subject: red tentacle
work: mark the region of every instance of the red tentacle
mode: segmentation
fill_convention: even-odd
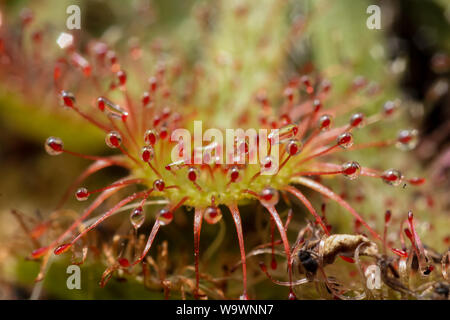
[[[238,208],[236,204],[230,204],[229,208],[233,217],[236,228],[236,229],[238,236],[241,258],[243,277],[243,293],[241,297],[241,298],[246,300],[248,299],[247,288],[247,278],[246,257],[244,243],[243,235],[241,218],[240,215]]]

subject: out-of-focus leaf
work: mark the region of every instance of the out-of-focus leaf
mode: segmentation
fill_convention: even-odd
[[[61,138],[67,146],[74,150],[85,152],[96,150],[104,146],[103,138],[103,134],[100,130],[84,121],[76,121],[77,115],[70,110],[67,110],[67,115],[62,112],[53,112],[48,109],[45,110],[37,105],[28,105],[16,95],[0,93],[0,123],[13,132],[18,132],[29,139],[40,143],[44,143],[45,139],[50,136],[57,136]]]

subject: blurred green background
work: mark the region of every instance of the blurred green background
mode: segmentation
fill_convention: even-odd
[[[255,7],[256,15],[248,33],[232,19],[227,19],[227,11],[239,2],[189,0],[119,1],[76,1],[82,12],[82,27],[78,35],[81,48],[94,38],[101,38],[122,55],[127,54],[130,42],[137,38],[144,52],[160,46],[164,55],[179,54],[193,67],[200,60],[207,65],[220,50],[238,51],[250,68],[244,94],[249,95],[266,80],[263,74],[278,75],[271,89],[277,94],[288,76],[300,72],[308,62],[331,76],[336,93],[331,101],[337,102],[355,76],[361,75],[382,85],[384,94],[364,102],[363,110],[369,115],[379,111],[385,100],[399,98],[406,102],[398,125],[418,126],[421,130],[421,143],[414,155],[416,164],[404,162],[412,155],[384,155],[383,163],[390,162],[389,166],[402,166],[417,174],[426,173],[433,177],[433,169],[444,173],[435,185],[439,191],[448,188],[448,162],[441,164],[438,160],[449,148],[449,91],[435,90],[436,83],[449,84],[449,69],[435,69],[433,62],[439,54],[449,59],[450,45],[450,5],[446,0],[359,1],[347,0],[289,1],[285,10],[272,14],[269,7],[278,1],[265,1]],[[113,279],[104,289],[97,286],[104,268],[99,262],[87,262],[82,267],[82,290],[68,290],[65,286],[67,259],[59,258],[52,263],[47,278],[35,287],[34,280],[39,271],[39,264],[25,259],[33,247],[10,211],[16,209],[36,220],[43,219],[50,214],[65,190],[87,165],[86,161],[70,157],[50,157],[44,152],[43,143],[48,135],[61,136],[65,142],[81,152],[107,154],[101,134],[53,106],[52,92],[35,92],[29,95],[12,80],[11,73],[2,71],[0,81],[0,262],[0,298],[9,299],[34,297],[64,299],[152,299],[164,297],[162,290],[147,290],[132,277],[123,282]],[[33,11],[35,18],[25,36],[30,36],[31,30],[42,30],[52,46],[43,50],[50,60],[58,54],[54,40],[60,32],[65,31],[66,8],[75,1],[3,1],[0,7],[2,18],[1,34],[16,37],[20,31],[20,12],[26,7]],[[181,220],[173,230],[162,232],[161,239],[169,239],[169,254],[193,264],[190,220]],[[224,239],[218,254],[223,254],[213,268],[220,274],[220,263],[228,259],[229,267],[238,261],[235,235],[231,220],[226,218],[224,227],[231,236]],[[289,46],[289,52],[281,52],[282,37],[293,20],[303,16],[309,18],[306,32]],[[273,52],[262,57],[248,35],[266,32],[260,18],[268,18]],[[366,29],[367,6],[375,3],[382,7],[382,30]],[[267,281],[261,282],[251,290],[261,293],[258,298],[285,298],[285,288],[274,287]],[[382,199],[390,194],[393,190],[381,190],[375,185],[366,189],[377,195],[366,204],[368,211],[379,212],[383,210]],[[95,184],[101,186],[124,173],[116,170],[107,170],[96,176]],[[368,165],[380,163],[377,150],[355,155],[355,159]],[[449,227],[448,203],[444,203],[445,211],[437,219],[444,222],[443,229],[436,232],[436,246]],[[219,227],[202,233],[202,252],[214,240]],[[248,208],[243,222],[251,234],[253,227],[253,208]],[[79,212],[85,206],[70,199],[67,207]],[[383,135],[392,136],[400,127],[392,125],[384,128]],[[104,234],[120,225],[120,219],[104,225]],[[35,84],[32,69],[17,73]],[[352,224],[349,218],[334,218],[337,225]],[[248,248],[257,245],[260,238],[249,236]],[[223,92],[229,90],[225,81],[213,89]],[[211,73],[223,76],[211,63]],[[28,42],[24,40],[24,57],[28,54]],[[187,234],[189,239],[180,244],[179,237]],[[191,219],[193,212],[187,212],[187,219]],[[232,283],[239,288],[239,280]],[[260,72],[261,79],[253,75]]]

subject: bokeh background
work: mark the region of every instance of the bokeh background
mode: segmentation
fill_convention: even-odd
[[[449,231],[450,105],[449,87],[450,61],[450,3],[445,0],[354,1],[350,0],[336,1],[328,0],[306,1],[289,1],[290,11],[274,23],[283,25],[283,19],[290,22],[296,17],[314,12],[306,33],[293,45],[280,72],[280,82],[293,70],[300,72],[309,63],[319,70],[338,68],[332,83],[340,90],[354,75],[361,75],[378,82],[385,83],[383,96],[367,103],[367,111],[379,108],[385,99],[400,98],[405,106],[402,122],[420,130],[420,142],[415,151],[398,158],[386,154],[385,162],[404,163],[405,158],[416,164],[410,168],[426,175],[431,186],[427,194],[438,194],[443,224],[435,245],[443,249],[447,245],[440,240]],[[51,264],[48,276],[38,284],[34,281],[39,271],[39,263],[27,260],[33,246],[11,210],[17,210],[30,225],[49,216],[66,188],[86,166],[86,161],[71,157],[50,157],[44,152],[43,144],[47,136],[53,135],[62,137],[79,151],[108,154],[100,134],[76,121],[70,121],[51,107],[55,102],[33,73],[36,66],[27,67],[26,63],[16,70],[2,60],[0,66],[0,299],[47,298],[53,299],[164,298],[161,288],[147,289],[134,279],[114,279],[103,289],[97,285],[104,268],[98,261],[88,262],[83,266],[82,290],[69,290],[65,287],[67,262],[63,258]],[[67,6],[75,3],[81,7],[81,30],[75,32],[81,48],[91,39],[101,38],[116,49],[119,54],[126,54],[131,43],[138,41],[143,51],[160,51],[170,56],[171,50],[182,50],[188,62],[194,65],[197,60],[202,59],[202,46],[213,45],[205,42],[198,30],[198,25],[205,23],[218,47],[230,37],[238,37],[239,27],[230,22],[221,26],[230,32],[219,32],[213,28],[225,7],[198,0],[108,1],[95,0],[77,1],[6,0],[0,3],[0,34],[4,40],[21,35],[20,18],[24,8],[32,9],[34,20],[23,36],[23,55],[30,55],[30,35],[39,29],[54,47],[41,48],[44,56],[51,57],[57,55],[55,39],[65,28]],[[170,239],[169,246],[175,253],[176,260],[192,262],[191,234],[186,232],[191,222],[179,221],[174,228],[165,232],[161,238]],[[225,236],[220,251],[230,267],[238,260],[234,234],[229,241],[226,235],[233,228],[226,220]],[[370,30],[365,27],[367,16],[366,9],[369,4],[378,4],[382,11],[382,30]],[[99,173],[94,182],[99,186],[123,174],[115,168]],[[98,231],[106,237],[120,225],[120,220],[113,219]],[[281,288],[270,288],[262,298],[282,298]],[[73,214],[83,208],[83,204],[70,200],[67,206]],[[216,230],[204,236],[205,242],[213,242]],[[22,76],[30,81],[26,86],[19,80]],[[243,55],[255,49],[243,47]],[[272,4],[276,1],[263,1],[260,6]],[[265,282],[259,287],[265,289],[272,284]],[[246,218],[244,224],[251,225],[255,222]],[[181,240],[184,234],[189,234],[189,241]],[[372,153],[369,157],[377,157],[381,157]]]

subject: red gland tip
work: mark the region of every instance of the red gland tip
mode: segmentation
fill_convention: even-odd
[[[364,118],[364,114],[360,113],[355,113],[357,114],[352,115],[350,121],[350,125],[353,127],[361,127],[363,124]]]
[[[144,92],[144,93],[142,97],[142,102],[143,106],[147,106],[150,102],[151,101],[150,94],[148,92]]]
[[[349,132],[345,132],[338,136],[337,140],[337,144],[343,148],[348,148],[352,146],[353,144],[353,137],[351,133]]]
[[[88,190],[86,188],[82,187],[77,190],[75,196],[76,194],[76,199],[79,201],[84,201],[88,199],[89,195],[90,195]]]
[[[266,271],[267,273],[267,268],[264,262],[262,261],[260,261],[259,264],[260,269],[265,273]]]
[[[413,220],[413,215],[412,211],[409,211],[408,214],[408,220],[411,221]]]
[[[412,234],[410,230],[407,228],[405,228],[404,231],[407,237],[411,240],[413,240]]]
[[[230,177],[230,181],[233,182],[239,181],[238,180],[240,176],[239,169],[238,167],[234,167],[230,169],[230,174],[229,172]]]
[[[173,219],[173,212],[167,209],[168,208],[164,208],[159,211],[158,216],[159,223],[163,226],[169,224]]]
[[[385,223],[388,223],[390,221],[392,214],[390,210],[387,210],[385,213]]]
[[[345,176],[351,180],[353,180],[357,178],[360,174],[361,170],[361,167],[358,162],[353,161],[349,161],[342,165],[342,172]]]
[[[403,178],[401,172],[395,169],[388,169],[382,173],[381,177],[385,183],[389,184],[393,186],[398,186],[401,182]]]
[[[121,267],[128,268],[130,265],[129,261],[127,260],[129,259],[123,258],[119,258],[118,260],[118,264],[119,263]]]
[[[64,253],[68,251],[72,246],[72,244],[70,243],[66,243],[68,244],[63,244],[59,246],[54,250],[54,254],[57,255],[59,255]]]
[[[319,119],[319,129],[323,131],[328,130],[330,128],[331,124],[331,116],[329,115],[322,115]]]
[[[395,102],[391,101],[387,101],[384,105],[383,108],[383,112],[385,116],[389,116],[393,114],[396,108],[397,107]]]
[[[127,77],[126,73],[122,70],[121,70],[117,72],[117,77],[121,86],[124,86],[126,83]]]
[[[205,221],[209,224],[215,224],[221,220],[222,218],[222,214],[220,208],[219,208],[215,206],[210,206],[206,208],[204,212],[204,217]]]
[[[300,80],[305,86],[309,87],[311,86],[311,82],[309,76],[305,75],[303,76],[302,76]]]
[[[141,159],[145,162],[147,163],[151,161],[154,157],[154,151],[153,147],[149,146],[144,146],[141,151]]]
[[[160,123],[161,121],[161,117],[159,115],[155,115],[153,119],[153,127],[157,127]]]
[[[354,259],[349,257],[343,256],[341,254],[340,258],[345,261],[349,263],[355,263]]]
[[[33,251],[32,251],[31,255],[33,259],[37,259],[41,257],[47,253],[49,249],[49,247],[42,247],[37,249]]]
[[[144,135],[144,139],[145,143],[152,146],[156,144],[158,138],[158,134],[154,131],[149,129],[149,130],[146,131]]]
[[[323,92],[328,92],[331,88],[332,86],[330,81],[326,79],[324,79],[321,83],[321,87]]]
[[[164,140],[164,139],[168,137],[168,129],[166,127],[162,127],[159,133],[160,138]]]
[[[398,135],[397,140],[397,148],[398,146],[401,150],[408,151],[414,149],[418,143],[418,132],[415,128],[411,130],[401,130]]]
[[[99,110],[104,111],[105,107],[105,99],[103,97],[99,97],[97,100],[97,105],[99,109]]]
[[[272,258],[271,262],[271,266],[272,270],[276,270],[277,268],[277,262],[275,258]]]
[[[407,258],[408,256],[407,252],[404,251],[399,249],[391,248],[391,251],[395,254],[403,258]]]
[[[49,137],[46,141],[45,145],[45,149],[48,154],[53,156],[61,154],[63,151],[63,143],[61,139],[57,137]]]
[[[313,104],[314,108],[314,112],[318,112],[321,109],[322,105],[320,100],[318,99],[314,99]]]
[[[171,109],[169,107],[165,107],[162,111],[162,118],[163,120],[167,120],[171,114]]]
[[[291,156],[294,156],[301,152],[302,147],[302,143],[298,140],[296,139],[292,139],[287,143],[286,148],[287,153]]]
[[[261,192],[259,196],[260,198],[260,200],[263,205],[274,206],[278,203],[279,199],[279,194],[277,190],[270,187],[265,187]]]
[[[413,185],[423,185],[421,184],[425,183],[426,179],[421,177],[415,177],[410,179],[409,178],[408,182]]]
[[[292,102],[294,98],[294,92],[293,88],[289,87],[287,87],[284,91],[284,93],[283,93],[285,97],[290,101],[288,102]]]
[[[428,266],[424,271],[423,274],[426,275],[428,275],[436,268],[432,265]]]
[[[197,169],[192,167],[190,169],[189,167],[188,174],[188,179],[193,182],[197,180],[198,174]]]
[[[62,104],[67,107],[72,108],[73,108],[75,101],[75,96],[70,92],[62,90],[60,95],[61,95]]]
[[[154,188],[158,190],[159,191],[163,191],[165,187],[165,183],[162,179],[159,179],[155,180],[153,184]]]
[[[105,141],[108,147],[113,148],[117,148],[121,145],[122,141],[122,137],[121,136],[118,132],[114,131],[112,131],[108,133],[105,138]]]
[[[156,77],[151,77],[149,80],[150,87],[150,91],[154,92],[155,90],[156,92],[157,86],[157,81]]]

